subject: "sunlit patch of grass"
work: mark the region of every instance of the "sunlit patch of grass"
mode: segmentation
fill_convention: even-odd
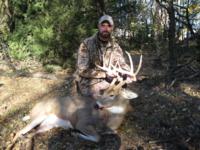
[[[194,86],[194,85],[186,83],[182,83],[180,86],[181,90],[185,93],[190,96],[195,97],[200,99],[200,88]]]
[[[0,78],[2,85],[0,88],[0,96],[1,94],[0,101],[0,149],[5,149],[5,148],[12,139],[14,134],[25,126],[28,122],[23,122],[22,119],[25,115],[27,115],[35,103],[40,100],[54,94],[54,93],[49,92],[51,91],[53,87],[57,87],[61,85],[62,85],[62,80],[56,81],[58,80],[49,80],[25,77],[12,77],[14,78],[6,77],[0,77]]]

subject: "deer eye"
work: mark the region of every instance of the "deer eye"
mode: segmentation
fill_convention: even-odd
[[[104,94],[104,90],[100,90],[99,92],[101,96],[102,95]]]

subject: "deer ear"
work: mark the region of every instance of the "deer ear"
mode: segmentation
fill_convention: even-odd
[[[125,89],[124,88],[121,92],[121,96],[126,99],[131,100],[129,99],[134,99],[138,97],[138,94],[132,91]]]

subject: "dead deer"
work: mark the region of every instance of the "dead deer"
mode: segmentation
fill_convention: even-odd
[[[8,149],[12,148],[16,142],[18,138],[26,134],[34,129],[34,135],[40,133],[44,132],[56,127],[61,127],[65,129],[75,129],[79,131],[78,135],[82,138],[89,141],[98,142],[100,139],[100,132],[106,128],[108,128],[113,131],[117,129],[121,124],[125,114],[126,114],[129,103],[130,95],[124,92],[122,86],[128,82],[118,75],[112,82],[109,87],[109,88],[102,92],[96,100],[91,97],[83,96],[78,94],[74,96],[58,97],[54,98],[44,101],[42,101],[35,105],[31,111],[29,117],[25,117],[31,119],[30,123],[16,134],[11,144]],[[104,66],[96,66],[104,70],[109,71],[113,71],[129,75],[134,82],[136,80],[136,76],[141,68],[142,58],[140,58],[140,62],[137,70],[135,73],[134,70],[132,60],[129,53],[127,53],[129,57],[130,63],[130,71],[123,70],[118,64],[112,65],[107,68]],[[132,93],[131,98],[136,98],[138,94]]]

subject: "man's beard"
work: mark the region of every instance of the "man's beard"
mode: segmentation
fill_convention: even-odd
[[[108,41],[111,37],[111,33],[110,33],[106,31],[102,32],[99,33],[100,37],[100,40],[104,41]]]

